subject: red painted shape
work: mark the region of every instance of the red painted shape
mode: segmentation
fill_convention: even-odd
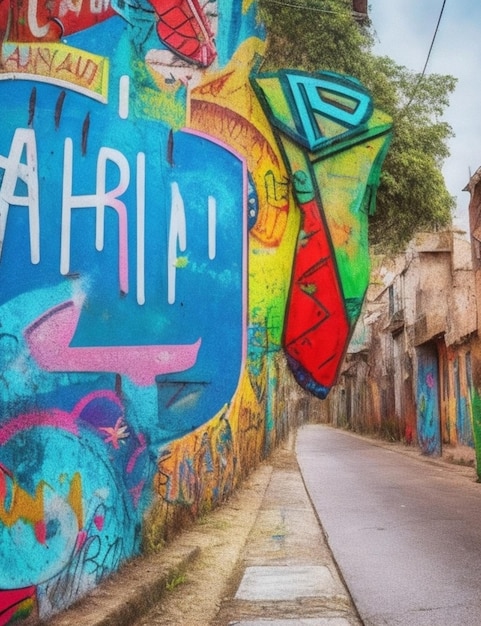
[[[303,215],[301,236],[294,264],[290,299],[286,322],[284,340],[285,350],[292,360],[311,376],[314,382],[328,389],[336,382],[339,367],[344,355],[350,333],[350,329],[334,256],[326,226],[320,212],[318,202],[314,199],[300,205]]]
[[[117,14],[108,2],[89,2],[83,1],[80,5],[80,10],[68,10],[62,17],[54,18],[61,23],[63,30],[62,36],[75,33],[90,27],[101,22]],[[57,0],[55,4],[57,14],[60,14],[60,10],[61,0]],[[95,12],[90,9],[94,3],[96,8]]]
[[[22,0],[16,1],[0,0],[0,35],[9,41],[28,42],[43,41],[50,42],[59,40],[64,36],[84,30],[113,16],[115,12],[109,2],[85,2],[67,4],[61,0]]]
[[[78,532],[75,549],[77,552],[81,550],[85,543],[88,537],[87,533],[85,530],[81,530]]]
[[[158,15],[157,31],[162,42],[174,52],[185,59],[202,67],[208,67],[216,57],[216,53],[212,30],[203,10],[197,0],[152,0],[152,4]]]
[[[45,545],[46,541],[46,526],[45,521],[41,520],[37,522],[36,522],[34,526],[35,537],[40,544]]]
[[[7,476],[10,477],[11,475],[5,467],[0,463],[0,501],[4,501],[6,497],[7,493]]]
[[[36,595],[36,589],[33,585],[25,588],[8,590],[0,590],[0,626],[4,626],[10,623],[12,619],[19,610],[21,610],[21,604],[30,601],[31,606],[35,605]]]

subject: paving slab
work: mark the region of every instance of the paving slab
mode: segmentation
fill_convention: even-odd
[[[304,597],[319,597],[335,594],[337,589],[335,582],[329,569],[325,566],[303,566],[257,566],[247,567],[235,596],[238,599],[252,601],[264,600],[269,601],[291,601]]]
[[[292,438],[272,456],[273,471],[255,522],[252,528],[236,573],[232,580],[232,596],[226,595],[215,620],[208,626],[360,626],[361,622],[337,568],[324,533],[305,488],[295,456]]]

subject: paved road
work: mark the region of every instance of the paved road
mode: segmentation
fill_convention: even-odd
[[[403,454],[365,439],[326,426],[308,425],[299,430],[297,442],[298,459],[307,488],[328,538],[329,543],[360,614],[366,626],[479,626],[481,622],[481,485],[475,482],[474,475],[458,468]]]

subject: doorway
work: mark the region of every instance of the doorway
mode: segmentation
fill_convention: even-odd
[[[439,400],[439,377],[438,354],[436,345],[430,342],[417,348],[418,373],[417,378],[417,420],[418,440],[422,453],[427,455],[440,456],[442,451],[441,426]]]

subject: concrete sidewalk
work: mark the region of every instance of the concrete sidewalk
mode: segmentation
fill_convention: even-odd
[[[197,522],[191,529],[184,532],[157,555],[139,558],[128,564],[74,607],[47,622],[52,626],[138,626],[158,624],[177,626],[226,626],[232,624],[240,626],[352,626],[361,624],[346,587],[341,579],[318,520],[305,489],[294,452],[294,435],[252,474],[244,486],[226,504]]]
[[[238,583],[233,597],[225,601],[212,624],[216,626],[231,624],[242,626],[298,626],[302,624],[313,626],[345,626],[361,624],[346,588],[341,579],[322,530],[306,491],[293,448],[293,437],[290,442],[275,452],[271,460],[272,473],[254,523],[239,561]]]

